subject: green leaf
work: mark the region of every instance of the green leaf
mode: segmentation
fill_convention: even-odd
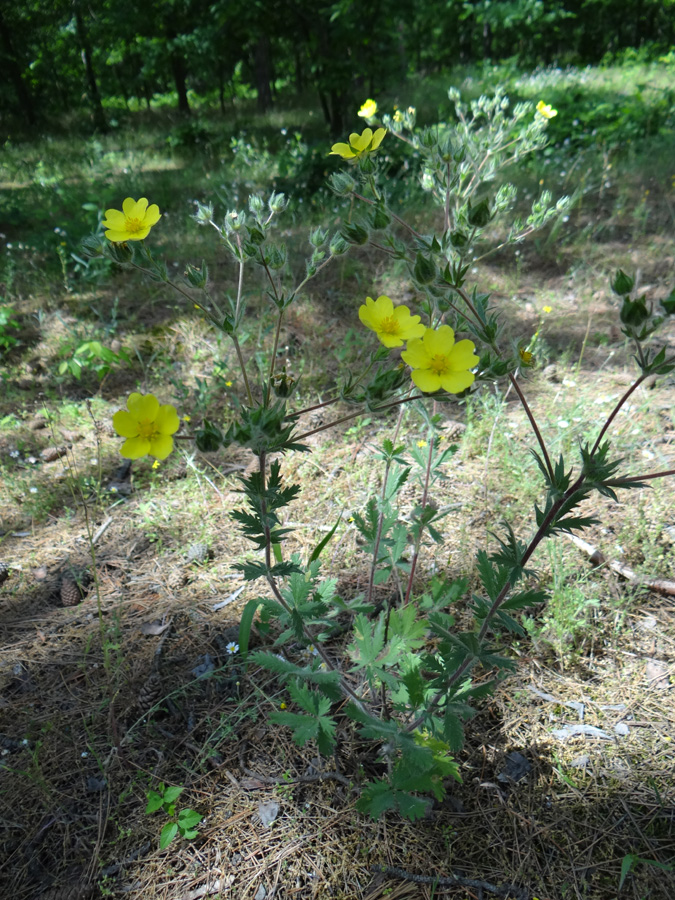
[[[174,803],[183,791],[185,787],[179,786],[168,786],[164,792],[163,801],[165,803],[170,804]]]
[[[291,728],[293,732],[293,740],[298,746],[302,747],[310,740],[318,736],[319,728],[319,723],[314,716],[294,713],[287,711],[272,711],[269,716],[270,721]]]
[[[622,858],[619,886],[619,890],[621,890],[627,877],[638,858],[636,855],[628,854]]]
[[[202,815],[190,808],[180,810],[178,817],[178,822],[180,828],[187,829],[192,829],[200,823],[202,819]]]
[[[148,791],[147,796],[148,802],[145,811],[146,814],[150,814],[160,809],[163,805],[164,801],[162,796],[153,791]]]
[[[309,558],[310,563],[318,559],[322,551],[329,542],[335,533],[342,517],[342,512],[335,524],[325,537],[318,543]]]
[[[258,599],[250,599],[245,606],[241,616],[239,628],[239,651],[244,659],[248,652],[251,631],[253,620],[260,603]]]
[[[160,842],[159,846],[160,850],[164,850],[173,840],[178,832],[178,825],[174,822],[168,822],[163,828],[160,835]]]

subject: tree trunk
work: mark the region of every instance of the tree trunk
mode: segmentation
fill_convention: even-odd
[[[257,93],[258,112],[264,113],[272,106],[272,98],[270,86],[271,69],[270,64],[269,38],[263,34],[259,39],[255,48],[254,67],[254,71]]]
[[[37,119],[33,99],[23,79],[23,73],[14,49],[12,38],[9,28],[0,11],[0,38],[5,55],[10,78],[13,84],[19,105],[28,125],[35,126]]]
[[[93,119],[95,128],[103,132],[107,131],[107,124],[93,67],[91,47],[78,2],[74,2],[74,11],[77,34],[85,70],[89,96],[92,109]]]
[[[187,91],[187,72],[184,58],[179,50],[175,49],[171,52],[171,67],[176,90],[178,98],[178,108],[180,113],[186,115],[190,115],[190,109]]]

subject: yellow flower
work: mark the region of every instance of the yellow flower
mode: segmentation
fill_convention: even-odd
[[[132,240],[143,240],[148,234],[150,230],[159,220],[161,216],[157,204],[149,206],[147,198],[141,198],[137,201],[127,197],[123,202],[123,211],[112,209],[106,210],[106,217],[103,223],[104,228],[109,229],[105,233],[105,237],[112,242],[119,243]]]
[[[530,368],[534,366],[535,362],[533,353],[522,348],[519,348],[519,353],[521,364],[525,367]]]
[[[376,115],[378,108],[377,103],[371,99],[367,99],[361,107],[358,112],[358,116],[368,119],[373,117]]]
[[[191,421],[191,417],[188,415],[184,415],[182,418],[183,422],[187,424],[188,423]]]
[[[425,440],[419,440],[418,442],[417,440],[417,445],[419,448],[423,448],[427,446],[427,441]]]
[[[231,387],[233,384],[234,383],[230,380],[229,380],[225,382],[225,386],[227,387]]]
[[[156,458],[152,465],[153,470],[154,469],[158,469],[160,466],[160,462]]]
[[[366,303],[359,308],[359,317],[363,325],[375,332],[383,345],[388,348],[398,347],[408,340],[421,337],[425,332],[425,326],[421,324],[419,316],[412,316],[409,309],[405,306],[394,307],[393,301],[389,297],[382,295],[375,302],[371,297],[366,298]]]
[[[553,109],[550,104],[545,104],[543,100],[540,100],[537,104],[536,111],[546,119],[551,119],[557,115],[557,110]]]
[[[281,702],[280,705],[280,709],[283,710],[287,709],[287,705],[285,702]]]
[[[176,410],[172,405],[161,405],[153,394],[143,395],[134,391],[127,400],[127,409],[116,412],[113,417],[113,426],[118,435],[126,438],[120,452],[125,459],[137,459],[149,454],[159,460],[167,458],[173,449],[173,434],[178,430],[180,423]]]
[[[552,307],[550,306],[544,306],[543,308],[543,312],[547,314],[552,312]]]
[[[406,350],[401,354],[402,358],[412,369],[412,380],[417,387],[424,392],[435,392],[441,388],[450,393],[459,393],[467,388],[473,383],[475,376],[469,370],[479,363],[479,358],[474,354],[475,346],[469,339],[455,342],[453,329],[447,325],[441,325],[437,330],[426,328],[422,338],[409,341]]]
[[[350,134],[349,139],[349,143],[337,143],[332,146],[331,151],[329,155],[338,155],[345,159],[355,159],[375,151],[380,145],[386,133],[385,128],[379,128],[373,133],[372,128],[365,128],[361,135],[354,133]]]
[[[398,123],[402,122],[403,120],[403,113],[399,110],[397,109],[394,113],[393,120]]]

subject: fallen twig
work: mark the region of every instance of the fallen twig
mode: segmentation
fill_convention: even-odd
[[[607,561],[603,553],[597,548],[575,535],[565,534],[568,539],[587,554],[591,563],[595,566],[605,565],[629,581],[653,591],[675,596],[675,582],[663,579],[649,579],[638,575],[629,567],[616,560]]]
[[[407,871],[398,867],[382,866],[372,866],[371,871],[420,884],[429,884],[440,887],[446,887],[459,886],[476,889],[480,891],[486,891],[505,898],[512,896],[518,900],[529,900],[531,893],[524,888],[508,884],[500,886],[481,880],[465,878],[453,875],[448,877],[419,875]]]

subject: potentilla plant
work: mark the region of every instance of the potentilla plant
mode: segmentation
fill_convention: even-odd
[[[620,409],[645,378],[673,370],[675,358],[652,341],[663,316],[675,313],[672,296],[659,313],[634,292],[633,280],[620,271],[613,282],[625,334],[634,342],[638,375],[599,430],[595,442],[580,446],[577,460],[552,459],[524,394],[522,373],[536,362],[525,345],[504,346],[500,313],[478,286],[468,284],[469,270],[497,246],[519,242],[568,208],[568,201],[542,193],[523,222],[512,217],[517,188],[496,180],[510,165],[545,145],[547,121],[557,113],[547,103],[511,105],[501,91],[465,106],[453,88],[457,121],[416,129],[414,108],[377,119],[377,105],[370,99],[359,112],[369,125],[330,148],[345,166],[331,177],[330,186],[349,210],[339,229],[313,228],[303,277],[293,282],[284,244],[275,229],[288,203],[282,194],[250,196],[247,207],[216,216],[212,205],[199,204],[195,220],[213,230],[237,273],[237,293],[223,298],[213,293],[206,265],[187,265],[184,279],[176,282],[144,241],[161,218],[158,208],[143,198],[106,213],[107,244],[91,239],[87,248],[172,287],[232,342],[241,370],[245,397],[228,429],[206,420],[194,436],[200,450],[212,451],[232,443],[247,447],[257,460],[256,471],[241,478],[242,505],[231,514],[258,554],[235,564],[247,581],[262,583],[261,593],[244,607],[238,646],[249,662],[273,671],[285,685],[295,708],[273,712],[272,720],[291,729],[298,746],[314,740],[323,755],[335,750],[337,721],[348,716],[362,735],[373,740],[382,765],[380,777],[362,785],[358,808],[375,817],[390,809],[413,819],[426,813],[430,795],[442,800],[448,778],[461,778],[455,759],[476,699],[485,696],[514,663],[495,648],[503,646],[505,633],[524,634],[517,614],[547,600],[530,567],[534,552],[545,539],[585,528],[596,520],[579,512],[579,505],[594,492],[616,499],[617,490],[641,487],[672,472],[620,475],[621,461],[612,456],[606,434]],[[493,552],[480,551],[466,576],[477,573],[481,588],[471,595],[472,625],[459,629],[450,609],[466,594],[469,579],[437,576],[421,587],[417,577],[420,557],[442,541],[445,511],[432,502],[433,489],[457,448],[441,441],[439,404],[500,380],[508,381],[522,404],[533,431],[533,454],[542,476],[542,499],[532,512],[530,538],[522,541],[507,523],[496,524]],[[414,310],[386,296],[357,298],[352,311],[372,337],[371,351],[358,370],[344,371],[331,394],[310,409],[340,404],[350,409],[319,428],[300,433],[297,381],[276,363],[283,319],[317,273],[354,246],[368,246],[405,266],[417,300]],[[376,454],[382,466],[381,490],[351,515],[370,559],[366,593],[346,599],[338,594],[336,579],[322,574],[320,556],[339,526],[339,520],[306,558],[285,552],[291,528],[283,522],[301,487],[284,479],[284,455],[311,450],[304,441],[312,434],[364,414],[380,414],[397,409],[397,423]],[[133,394],[113,419],[125,456],[166,458],[180,422],[174,409],[150,395]],[[382,150],[398,139],[422,159],[421,182],[439,211],[433,230],[422,234],[389,202]],[[241,346],[245,283],[262,272],[265,298],[277,320],[268,354],[251,359]],[[421,416],[428,436],[409,449],[400,439],[403,411],[411,406]],[[401,490],[412,477],[419,480],[420,499],[411,516],[401,516]],[[250,631],[256,615],[273,646],[249,654]],[[489,243],[495,220],[508,218],[504,240]],[[283,649],[299,644],[307,649],[302,659]],[[394,587],[384,596],[374,588],[387,581]]]

